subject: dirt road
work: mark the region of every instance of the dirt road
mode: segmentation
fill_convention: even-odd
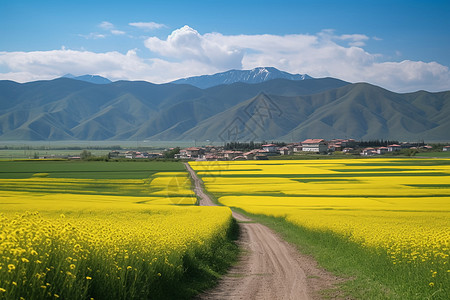
[[[283,240],[275,233],[265,226],[254,222],[250,219],[240,214],[233,212],[233,217],[239,221],[241,233],[239,243],[243,250],[243,254],[238,264],[229,271],[222,279],[216,287],[200,296],[199,299],[321,299],[319,291],[326,289],[332,289],[339,279],[318,267],[316,262],[310,257],[299,254],[295,248]],[[193,179],[195,185],[194,190],[199,198],[200,205],[210,206],[215,205],[204,191],[201,181],[191,167],[186,163],[186,167]]]

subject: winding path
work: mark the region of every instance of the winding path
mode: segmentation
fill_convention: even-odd
[[[216,287],[199,296],[199,299],[293,299],[301,300],[308,299],[321,299],[319,291],[326,289],[332,289],[336,283],[340,281],[338,278],[319,268],[314,260],[306,255],[302,255],[292,246],[283,240],[269,228],[233,211],[233,217],[239,222],[241,234],[238,242],[242,248],[244,253],[237,265],[231,268],[228,274],[224,276]],[[207,206],[212,206],[216,205],[204,191],[202,182],[188,163],[184,163],[194,182],[194,190],[198,197],[200,205]]]

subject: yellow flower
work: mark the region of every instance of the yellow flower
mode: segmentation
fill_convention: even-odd
[[[20,259],[23,261],[21,262],[28,263],[29,261],[29,260],[25,258]]]
[[[429,285],[430,287],[434,287],[434,282],[430,282]]]
[[[8,267],[9,271],[15,270],[16,266],[15,268],[15,265],[12,264],[8,264]]]
[[[0,292],[4,293],[5,291],[6,293],[6,289],[2,288],[0,288]]]
[[[70,267],[71,270],[75,269],[77,267],[73,264],[71,264]]]
[[[87,281],[88,280],[91,280],[93,278],[89,276],[86,276]]]

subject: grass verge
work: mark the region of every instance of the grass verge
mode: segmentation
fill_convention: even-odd
[[[281,234],[282,238],[294,245],[303,253],[314,257],[321,266],[339,276],[349,279],[340,285],[341,296],[359,299],[446,299],[450,296],[448,288],[443,285],[439,287],[428,286],[427,278],[422,278],[419,274],[423,274],[423,266],[417,266],[416,270],[414,266],[394,266],[385,252],[374,249],[365,248],[330,231],[324,231],[312,230],[292,224],[283,218],[250,214],[238,208],[232,209],[246,215]]]

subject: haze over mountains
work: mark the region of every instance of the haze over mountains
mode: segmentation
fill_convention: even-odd
[[[229,141],[272,140],[297,141],[309,138],[335,138],[416,140],[437,141],[450,140],[450,92],[431,93],[423,91],[405,94],[399,94],[365,83],[352,84],[333,78],[314,79],[306,75],[294,75],[288,79],[282,78],[270,79],[274,77],[292,75],[272,68],[257,68],[244,74],[240,71],[231,71],[214,75],[184,79],[192,84],[171,83],[158,85],[146,82],[121,81],[103,84],[92,83],[77,79],[65,78],[20,84],[12,81],[0,81],[0,140],[188,140],[225,142]],[[258,83],[231,82],[237,79],[262,81]],[[201,89],[193,85],[208,86],[215,82],[227,83]]]

